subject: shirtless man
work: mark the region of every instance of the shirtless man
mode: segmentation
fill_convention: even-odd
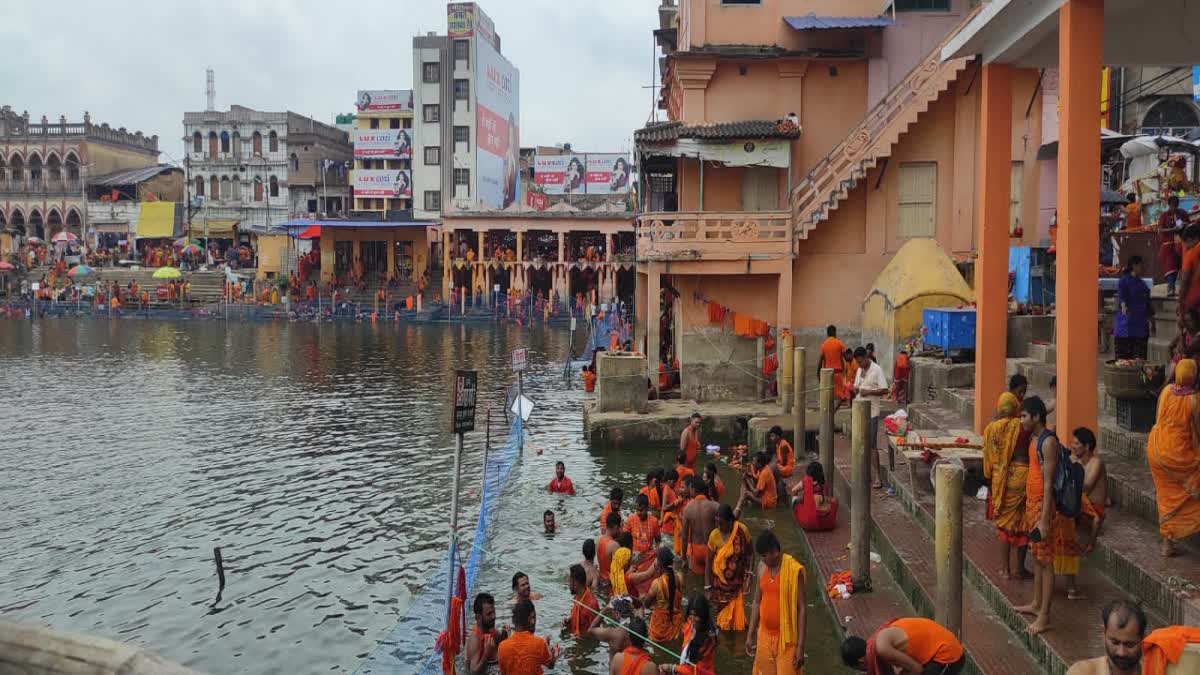
[[[615,598],[601,612],[596,614],[588,631],[588,636],[599,641],[607,643],[610,656],[620,653],[629,646],[629,635],[625,627],[634,616],[634,607],[632,601],[627,598]]]
[[[586,576],[586,585],[593,590],[593,593],[598,592],[599,588],[599,574],[598,569],[595,563],[596,551],[596,545],[595,541],[589,538],[584,540],[582,546],[582,552],[583,558],[578,564],[585,570]]]
[[[657,675],[658,667],[651,659],[649,655],[645,650],[645,645],[648,629],[644,620],[640,618],[635,618],[630,620],[627,633],[629,644],[623,651],[612,655],[608,672],[612,675]]]
[[[524,572],[516,572],[512,579],[512,586],[514,593],[508,604],[515,605],[522,600],[527,600],[534,601],[542,599],[542,594],[536,592],[532,592],[529,578]]]
[[[1077,662],[1068,669],[1067,675],[1137,675],[1141,674],[1142,641],[1145,636],[1147,625],[1147,618],[1141,607],[1122,600],[1109,602],[1102,610],[1103,632],[1106,655]]]
[[[1082,465],[1085,471],[1084,488],[1085,499],[1090,503],[1097,516],[1090,521],[1091,529],[1090,536],[1082,546],[1085,556],[1094,549],[1105,515],[1105,504],[1107,488],[1107,476],[1106,468],[1096,449],[1096,438],[1094,433],[1086,427],[1079,427],[1073,432],[1070,444],[1072,461]],[[1071,600],[1084,599],[1077,589],[1075,574],[1066,574],[1067,599]],[[1088,518],[1080,518],[1080,524],[1087,522]]]
[[[487,672],[488,665],[496,661],[498,644],[508,636],[507,628],[497,630],[495,624],[496,617],[494,599],[490,594],[480,593],[474,598],[473,607],[475,622],[467,639],[466,648],[468,671],[471,675],[482,675]]]
[[[689,424],[681,433],[679,445],[679,452],[685,456],[685,462],[688,467],[694,470],[697,457],[701,448],[700,429],[702,418],[698,412],[692,414],[689,420]]]
[[[707,486],[702,479],[692,476],[685,481],[685,492],[692,499],[683,510],[682,519],[682,540],[687,548],[684,553],[688,561],[691,573],[704,575],[708,551],[707,544],[709,535],[716,526],[717,511],[720,504],[707,495]]]

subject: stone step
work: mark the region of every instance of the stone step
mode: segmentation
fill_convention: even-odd
[[[1153,320],[1157,336],[1170,338],[1171,336],[1175,335],[1178,330],[1178,319],[1176,313],[1173,312],[1169,313],[1155,313]]]
[[[1166,363],[1171,360],[1171,354],[1170,343],[1175,335],[1173,331],[1165,335],[1161,332],[1156,336],[1150,338],[1148,345],[1148,360],[1155,363]]]
[[[1056,371],[1056,366],[1031,359],[1017,359],[1016,370],[1028,379],[1030,390],[1039,390],[1045,392],[1049,390],[1050,381],[1054,378]]]
[[[1156,315],[1159,314],[1175,315],[1178,305],[1178,298],[1152,297],[1152,302]]]
[[[873,491],[871,501],[872,549],[882,557],[884,570],[877,570],[877,565],[872,564],[873,587],[879,583],[876,577],[882,571],[889,592],[894,584],[902,590],[917,615],[933,617],[937,586],[933,541],[909,515],[898,500],[890,498],[880,491]],[[961,639],[969,661],[964,672],[997,675],[1008,673],[1035,673],[1043,670],[1029,653],[1023,649],[1020,640],[992,610],[985,597],[965,583],[962,601],[962,628]],[[838,533],[849,543],[849,480],[851,468],[848,442],[839,439],[835,454],[837,477],[834,482],[842,505],[839,515],[839,527],[830,534],[807,534],[809,538]],[[846,515],[846,527],[842,526],[841,514]],[[842,569],[849,567],[843,556]],[[836,600],[835,606],[848,601]],[[845,546],[839,551],[845,555]]]
[[[1051,366],[1056,363],[1056,345],[1049,343],[1031,343],[1027,349],[1029,358]]]

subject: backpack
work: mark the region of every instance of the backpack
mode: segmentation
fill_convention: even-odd
[[[1085,471],[1083,466],[1071,460],[1070,454],[1059,441],[1059,456],[1055,473],[1052,479],[1052,491],[1056,510],[1065,517],[1072,519],[1077,518],[1081,514],[1085,475]],[[1038,439],[1036,449],[1038,455],[1039,465],[1045,461],[1042,451],[1042,445],[1045,439],[1054,435],[1048,430],[1043,430]]]

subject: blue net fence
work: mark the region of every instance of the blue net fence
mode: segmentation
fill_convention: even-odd
[[[464,552],[468,624],[471,620],[469,606],[486,554],[486,548],[500,508],[501,494],[519,455],[523,430],[519,415],[514,420],[503,443],[489,451],[484,462],[479,515],[472,535],[471,530],[460,525],[459,545],[450,550],[445,564],[416,595],[405,613],[391,630],[359,665],[355,672],[363,675],[409,673],[441,673],[441,656],[436,651],[435,645],[438,634],[445,628],[447,605]]]

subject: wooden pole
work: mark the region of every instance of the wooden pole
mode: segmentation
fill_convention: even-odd
[[[852,580],[855,590],[870,590],[870,542],[871,518],[870,514],[871,482],[868,434],[871,411],[870,401],[858,400],[853,403],[852,410],[851,530],[850,551]]]
[[[820,417],[819,434],[819,448],[820,460],[831,494],[836,474],[834,464],[833,432],[834,424],[834,370],[823,367],[820,371],[819,382],[820,391],[819,396]]]
[[[793,396],[792,412],[795,452],[799,455],[807,452],[806,445],[806,408],[807,404],[805,351],[805,347],[795,347],[793,351],[793,378],[792,382]]]
[[[757,349],[756,366],[758,371],[756,379],[758,383],[757,392],[758,390],[758,399],[761,401],[766,399],[766,394],[769,383],[761,376],[763,363],[765,358],[765,345],[763,337],[758,337],[756,341],[757,345]]]
[[[956,635],[961,635],[963,550],[962,529],[963,520],[962,501],[964,470],[961,465],[942,463],[935,468],[935,559],[937,582],[935,617],[938,622]]]
[[[789,357],[792,351],[793,339],[791,333],[780,335],[777,348],[777,354],[779,362],[778,377],[779,386],[778,392],[784,415],[790,414],[793,406],[794,374],[793,361]]]

